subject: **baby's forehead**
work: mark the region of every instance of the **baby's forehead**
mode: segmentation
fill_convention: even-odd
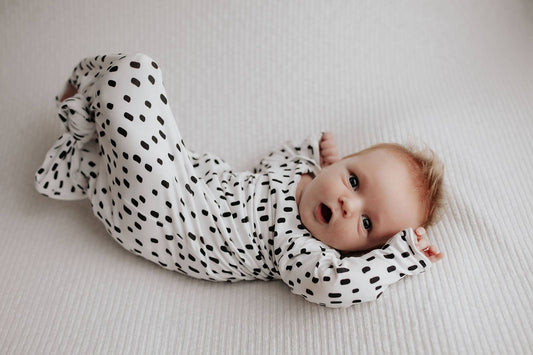
[[[371,147],[345,157],[343,159],[347,160],[351,163],[365,162],[370,161],[376,160],[381,161],[385,159],[388,161],[396,161],[397,163],[401,163],[401,165],[407,165],[409,162],[409,158],[408,154],[390,147],[381,145],[379,146]]]
[[[365,150],[344,158],[346,166],[359,169],[361,173],[367,173],[371,175],[378,176],[386,175],[390,177],[390,179],[403,177],[404,180],[409,180],[413,185],[417,185],[418,175],[416,172],[416,167],[411,160],[409,155],[391,148],[384,147],[380,148],[374,148]]]

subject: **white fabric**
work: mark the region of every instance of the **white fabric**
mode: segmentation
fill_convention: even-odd
[[[141,1],[94,2],[34,1],[5,1],[0,5],[2,137],[0,267],[0,347],[4,353],[344,353],[528,353],[533,346],[532,276],[533,220],[533,163],[533,5],[527,0],[448,1],[262,2],[160,1],[156,5]],[[87,202],[52,201],[34,192],[33,175],[43,158],[42,152],[56,140],[60,124],[55,115],[54,96],[64,84],[65,74],[81,57],[110,52],[149,52],[165,69],[165,85],[182,133],[193,150],[214,152],[237,169],[249,168],[270,150],[288,139],[297,141],[311,133],[328,129],[336,133],[341,153],[346,154],[380,141],[425,142],[437,151],[445,163],[450,202],[442,222],[427,232],[430,240],[446,253],[446,258],[425,274],[404,280],[390,287],[379,300],[337,311],[320,307],[292,295],[282,282],[211,283],[172,273],[132,256],[107,236],[104,227],[95,221]]]

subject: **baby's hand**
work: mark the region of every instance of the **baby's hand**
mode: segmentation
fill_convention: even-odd
[[[429,241],[424,235],[426,231],[423,227],[419,227],[414,231],[417,237],[416,246],[432,263],[434,263],[440,260],[444,257],[443,253],[437,251],[437,250]]]
[[[325,132],[322,136],[319,143],[320,151],[320,163],[321,167],[325,167],[334,163],[339,160],[339,155],[333,133],[331,132]]]

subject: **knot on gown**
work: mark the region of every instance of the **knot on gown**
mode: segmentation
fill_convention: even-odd
[[[65,128],[65,132],[59,137],[53,147],[49,149],[42,164],[35,175],[35,186],[38,192],[46,196],[66,200],[76,200],[85,198],[88,185],[88,176],[95,173],[97,156],[96,129],[93,115],[89,110],[90,104],[84,96],[79,93],[61,102],[57,101],[58,115]]]
[[[72,136],[77,141],[83,144],[93,139],[96,135],[94,120],[88,110],[88,104],[85,97],[78,93],[77,94],[67,99],[62,102],[58,103],[59,109],[58,114],[66,129]]]

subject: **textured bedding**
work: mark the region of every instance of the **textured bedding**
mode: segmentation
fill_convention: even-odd
[[[67,1],[0,2],[2,141],[0,237],[0,349],[7,354],[46,353],[324,353],[529,353],[533,345],[532,277],[533,219],[533,162],[533,4],[524,0],[457,1],[266,2],[161,1],[156,5],[141,1],[96,2],[75,4]],[[246,170],[285,140],[300,141],[311,133],[332,130],[344,155],[379,142],[415,143],[432,147],[444,161],[449,199],[442,221],[428,230],[428,237],[447,256],[427,272],[392,285],[379,300],[343,309],[326,309],[296,296],[280,281],[249,281],[232,284],[202,281],[167,271],[127,252],[114,242],[92,214],[88,201],[55,201],[39,195],[33,187],[33,177],[46,152],[61,132],[53,99],[80,58],[110,52],[144,52],[157,60],[163,71],[169,103],[191,150],[214,152],[236,169]]]

